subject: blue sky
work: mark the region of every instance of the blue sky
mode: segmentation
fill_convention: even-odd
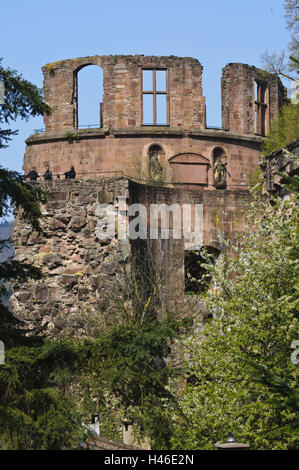
[[[15,69],[27,79],[41,88],[43,79],[41,69],[44,64],[59,60],[91,55],[125,54],[166,55],[188,56],[198,59],[203,66],[203,93],[207,102],[207,125],[220,126],[220,80],[222,67],[231,62],[241,62],[260,67],[260,54],[265,51],[279,51],[287,46],[290,35],[285,26],[283,0],[152,0],[148,2],[133,0],[122,1],[82,0],[15,0],[0,4],[0,39],[1,43],[0,54],[3,58],[3,65]],[[34,118],[27,122],[19,121],[11,125],[12,129],[19,129],[19,136],[14,138],[8,149],[0,150],[0,164],[7,168],[21,171],[26,139],[34,129],[43,128],[43,118]],[[87,71],[81,82],[82,88],[89,89],[92,82],[91,72]],[[84,124],[94,124],[92,114],[90,120]]]

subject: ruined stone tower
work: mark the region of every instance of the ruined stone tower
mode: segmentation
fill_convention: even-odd
[[[235,239],[243,228],[242,204],[249,198],[247,182],[258,166],[261,144],[271,122],[285,99],[285,90],[277,76],[262,71],[252,66],[237,63],[224,66],[221,83],[222,95],[222,128],[207,128],[205,101],[202,88],[202,66],[196,59],[195,58],[134,56],[94,56],[60,61],[43,66],[45,100],[53,111],[45,117],[45,129],[28,137],[23,169],[26,175],[34,164],[39,174],[43,174],[48,164],[54,175],[54,180],[44,184],[51,195],[43,208],[43,236],[33,233],[17,219],[14,232],[16,257],[41,266],[45,275],[43,280],[23,287],[15,286],[12,302],[17,313],[27,317],[33,328],[39,323],[55,323],[55,312],[72,312],[79,315],[85,307],[96,311],[98,288],[102,279],[118,273],[118,263],[125,259],[130,250],[130,239],[120,245],[116,228],[115,239],[109,242],[98,239],[97,230],[101,224],[99,205],[106,204],[118,209],[118,196],[124,197],[127,204],[139,202],[146,206],[155,203],[203,205],[203,244],[217,250],[222,250],[220,237]],[[97,65],[103,69],[103,100],[99,107],[100,126],[96,128],[79,128],[78,123],[78,72],[87,65]],[[172,288],[184,293],[185,252],[190,248],[183,238],[179,239],[156,240],[154,249],[163,264],[176,260],[180,267],[171,283]],[[74,166],[77,179],[64,181],[63,174]],[[123,217],[128,220],[124,210]]]

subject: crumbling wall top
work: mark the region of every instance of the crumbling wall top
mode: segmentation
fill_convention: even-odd
[[[269,129],[271,121],[274,118],[285,99],[286,95],[286,91],[277,75],[268,72],[247,64],[237,63],[229,63],[223,68],[221,84],[222,90],[222,127],[228,130],[247,135],[266,135]]]
[[[102,66],[103,64],[108,63],[114,65],[121,63],[129,63],[141,65],[146,65],[148,64],[164,66],[169,66],[179,64],[188,63],[197,67],[203,68],[201,64],[197,59],[190,57],[166,56],[146,56],[137,54],[135,55],[102,55],[104,56],[97,55],[81,57],[77,58],[65,59],[45,64],[42,68],[44,73],[48,72],[50,73],[61,68],[70,67],[75,70],[82,65],[88,65],[93,64]]]

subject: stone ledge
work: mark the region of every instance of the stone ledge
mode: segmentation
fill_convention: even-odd
[[[200,129],[198,130],[192,130],[186,133],[189,137],[200,138],[214,138],[212,139],[218,138],[228,140],[232,140],[252,142],[260,144],[264,143],[264,138],[260,136],[254,135],[237,134],[228,130],[220,129]]]
[[[161,136],[168,135],[182,137],[186,135],[186,133],[183,129],[167,126],[143,126],[139,127],[127,128],[116,129],[112,129],[111,132],[114,136],[129,136],[144,135],[148,136],[153,135],[163,135]]]
[[[116,137],[132,137],[144,135],[145,136],[165,136],[182,137],[187,136],[193,138],[216,138],[228,140],[232,140],[250,142],[259,144],[263,144],[264,138],[256,135],[246,135],[234,133],[227,130],[202,128],[202,129],[188,129],[166,126],[142,126],[139,127],[111,129],[107,127],[99,128],[81,129],[67,128],[57,131],[47,131],[37,134],[33,134],[26,140],[26,144],[29,145],[42,142],[59,141],[68,141],[72,143],[80,142],[81,139],[98,138],[104,138],[108,135],[112,135]],[[74,138],[72,140],[67,134],[70,133],[74,134]]]
[[[110,132],[108,127],[99,128],[79,129],[71,128],[66,128],[56,131],[47,131],[30,135],[25,141],[27,145],[43,142],[54,141],[66,141],[73,142],[80,141],[81,137],[85,139],[90,138],[104,137]],[[67,133],[72,133],[74,136],[73,140]]]

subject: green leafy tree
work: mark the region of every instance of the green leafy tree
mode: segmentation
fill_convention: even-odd
[[[251,361],[247,361],[247,363],[252,369],[252,379],[267,388],[273,394],[270,401],[274,407],[282,409],[288,409],[295,414],[294,418],[286,425],[284,429],[287,429],[292,432],[298,430],[299,426],[298,412],[299,410],[299,392],[298,388],[295,388],[284,379],[272,372],[268,367],[263,364]]]
[[[270,131],[266,137],[263,146],[263,154],[267,155],[275,150],[282,148],[287,144],[299,138],[299,103],[295,104],[291,103],[283,106],[280,111],[278,115],[274,120],[271,125]]]
[[[269,202],[254,194],[254,200],[248,209],[249,225],[244,235],[233,248],[235,256],[229,259],[221,254],[214,267],[207,258],[206,265],[213,277],[214,285],[208,292],[205,298],[210,317],[204,324],[198,322],[196,331],[185,343],[186,364],[189,380],[180,398],[180,404],[188,421],[188,425],[174,414],[175,429],[172,441],[173,448],[192,449],[213,449],[215,443],[226,439],[228,431],[234,432],[239,441],[249,443],[253,449],[290,449],[298,446],[298,368],[291,360],[291,343],[299,338],[298,313],[298,195],[294,192],[288,199]]]
[[[89,346],[85,343],[82,350],[82,356],[86,361],[86,374],[78,378],[80,389],[79,396],[85,388],[86,399],[94,398],[94,411],[102,410],[103,415],[112,417],[116,426],[123,419],[133,420],[137,440],[150,439],[152,448],[169,449],[172,430],[171,416],[168,408],[176,408],[176,395],[170,392],[167,387],[169,379],[180,372],[163,362],[162,358],[169,357],[170,348],[173,340],[181,336],[184,327],[177,321],[168,319],[160,322],[152,319],[131,326],[121,325],[113,327],[110,332],[93,341]]]

